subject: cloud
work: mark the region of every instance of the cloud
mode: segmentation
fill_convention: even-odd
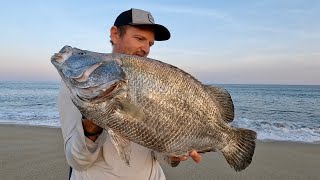
[[[218,10],[206,8],[188,7],[177,7],[161,6],[159,10],[164,12],[171,13],[182,14],[186,14],[192,16],[204,16],[210,18],[214,18],[230,22],[234,21],[233,20],[233,18],[228,14],[224,12]]]

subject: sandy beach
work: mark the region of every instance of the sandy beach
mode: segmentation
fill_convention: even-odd
[[[320,180],[320,144],[311,144],[284,142],[258,142],[254,157],[251,165],[243,171],[239,172],[234,172],[229,166],[220,152],[214,152],[203,155],[203,160],[200,164],[196,164],[190,160],[182,163],[175,169],[164,164],[163,168],[168,180],[213,180],[228,180],[232,179],[243,180],[282,179]],[[62,136],[60,128],[53,128],[26,126],[0,125],[0,180],[16,180],[18,179],[31,180],[67,179],[68,173],[68,166],[64,157]]]

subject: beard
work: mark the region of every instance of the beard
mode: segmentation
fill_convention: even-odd
[[[136,51],[132,54],[135,55],[142,57],[147,57],[148,54],[144,51],[142,50],[138,50],[140,51]]]

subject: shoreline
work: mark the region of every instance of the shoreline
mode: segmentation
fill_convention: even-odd
[[[320,179],[319,169],[320,163],[320,144],[301,143],[277,141],[267,142],[258,141],[252,163],[244,170],[240,172],[236,172],[229,167],[221,152],[212,152],[203,154],[201,164],[196,164],[190,159],[185,162],[180,163],[179,167],[173,168],[165,164],[162,166],[168,180],[175,179],[173,180],[214,179],[226,180],[269,179]],[[60,128],[51,128],[35,126],[13,125],[6,125],[0,124],[0,142],[1,146],[0,151],[0,172],[1,176],[4,180],[23,179],[31,179],[35,180],[39,179],[67,179],[69,167],[65,159],[63,148],[63,140]]]
[[[0,126],[10,126],[25,127],[30,127],[28,126],[33,127],[48,128],[54,128],[59,129],[62,127],[58,126],[43,125],[39,125],[25,124],[18,124],[20,123],[13,124],[15,123],[0,122]]]
[[[318,141],[311,142],[297,141],[282,140],[266,139],[257,139],[256,143],[257,142],[265,143],[272,142],[277,142],[281,143],[281,142],[285,143],[289,143],[306,144],[319,144],[320,146],[320,140]],[[10,123],[12,124],[5,122],[0,122],[0,126],[15,126],[22,127],[26,126],[35,127],[48,128],[59,129],[62,127],[58,126],[42,125],[38,125],[24,124],[20,124],[16,123],[18,124]]]

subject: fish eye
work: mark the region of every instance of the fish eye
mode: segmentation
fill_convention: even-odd
[[[87,54],[84,52],[82,51],[77,54],[82,55]]]

